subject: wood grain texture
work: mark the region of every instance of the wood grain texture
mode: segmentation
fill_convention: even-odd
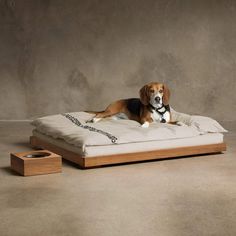
[[[194,155],[215,153],[219,153],[226,150],[226,144],[224,143],[205,145],[187,147],[183,147],[170,149],[156,150],[144,152],[128,153],[124,154],[110,155],[91,157],[84,158],[80,155],[57,146],[47,142],[34,136],[30,136],[30,142],[33,147],[38,147],[50,150],[56,153],[61,155],[65,159],[73,162],[77,164],[81,167],[84,168],[100,166],[113,164],[133,162],[166,158],[170,158],[177,157]]]
[[[28,176],[46,174],[57,173],[61,172],[62,168],[61,167],[61,156],[46,150],[41,150],[43,151],[37,151],[37,153],[40,152],[46,152],[50,153],[49,156],[36,158],[32,158],[24,157],[26,155],[31,154],[35,151],[22,152],[18,153],[11,153],[11,168],[20,174],[24,176]]]
[[[82,157],[78,154],[68,150],[66,150],[60,147],[53,144],[47,142],[34,136],[31,136],[30,139],[30,143],[33,148],[41,148],[49,150],[60,155],[65,159],[77,164],[79,164],[79,166],[84,167],[84,158]]]

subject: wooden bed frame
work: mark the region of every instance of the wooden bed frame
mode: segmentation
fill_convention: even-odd
[[[226,144],[224,143],[205,145],[175,148],[170,149],[156,150],[151,151],[130,153],[113,155],[96,156],[92,157],[85,158],[77,153],[67,150],[55,145],[45,141],[35,136],[30,136],[30,142],[31,146],[36,149],[46,149],[60,155],[65,159],[77,164],[82,168],[86,168],[95,167],[114,164],[123,163],[136,162],[140,161],[161,159],[166,158],[181,157],[193,155],[205,154],[220,153],[226,150]]]

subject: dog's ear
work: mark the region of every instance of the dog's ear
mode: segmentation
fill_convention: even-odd
[[[148,105],[149,103],[150,98],[149,94],[148,85],[146,85],[142,87],[139,92],[140,96],[140,99],[143,105]]]
[[[169,103],[170,96],[170,92],[169,88],[165,85],[163,85],[163,101],[164,105],[168,105]]]

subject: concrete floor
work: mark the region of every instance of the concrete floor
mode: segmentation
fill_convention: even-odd
[[[30,177],[22,177],[12,172],[9,166],[9,152],[15,152],[29,150],[28,139],[31,132],[31,126],[26,122],[0,122],[0,235],[7,236],[23,235],[28,236],[46,235],[99,236],[133,235],[164,236],[202,236],[207,235],[232,236],[236,235],[236,127],[234,123],[225,124],[225,127],[234,131],[227,134],[225,138],[229,148],[225,154],[168,160],[116,166],[95,169],[81,170],[67,162],[63,162],[63,173]]]

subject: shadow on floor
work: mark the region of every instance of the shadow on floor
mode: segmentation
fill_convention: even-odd
[[[84,169],[82,168],[77,164],[63,158],[62,159],[62,164],[66,166],[70,166],[74,167],[78,169]]]
[[[16,176],[22,176],[16,172],[13,170],[12,170],[10,166],[6,166],[4,167],[0,167],[0,171],[1,170],[9,174]]]

